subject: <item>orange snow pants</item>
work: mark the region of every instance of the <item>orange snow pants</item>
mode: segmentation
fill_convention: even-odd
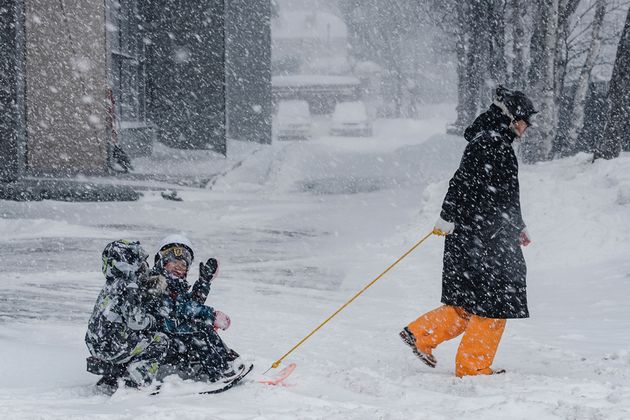
[[[493,361],[506,324],[506,319],[498,319],[486,318],[470,314],[459,307],[444,305],[423,315],[408,325],[408,329],[415,336],[417,348],[424,353],[431,354],[433,349],[442,342],[456,337],[464,333],[456,355],[456,375],[460,377],[468,375],[491,374],[492,371],[490,367]]]

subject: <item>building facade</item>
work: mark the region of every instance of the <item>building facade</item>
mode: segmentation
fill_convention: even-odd
[[[23,176],[70,176],[78,174],[105,174],[111,157],[111,145],[117,142],[132,155],[147,154],[154,139],[179,148],[211,149],[226,154],[227,120],[237,128],[235,138],[269,143],[271,138],[271,94],[270,9],[268,1],[216,0],[200,0],[193,2],[182,0],[61,0],[53,9],[47,0],[4,0],[0,10],[0,180],[10,181]],[[245,93],[228,112],[226,90]],[[226,60],[232,45],[234,58],[230,69]],[[257,48],[239,49],[242,45],[252,45]]]
[[[271,25],[273,37],[273,63],[274,75],[307,74],[348,75],[351,73],[349,61],[348,44],[348,35],[346,25],[341,18],[332,13],[319,11],[286,11],[281,8],[278,16],[273,19]]]

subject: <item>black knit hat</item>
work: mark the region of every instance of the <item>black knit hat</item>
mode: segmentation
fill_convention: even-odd
[[[522,91],[512,91],[500,85],[496,90],[496,101],[497,101],[504,105],[507,110],[510,113],[514,120],[523,120],[529,125],[531,125],[531,117],[538,112],[535,108],[533,103]]]

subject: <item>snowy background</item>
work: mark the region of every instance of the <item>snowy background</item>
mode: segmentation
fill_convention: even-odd
[[[173,382],[160,397],[123,389],[110,398],[94,392],[95,377],[85,371],[86,348],[83,339],[91,309],[104,280],[100,270],[100,253],[107,242],[120,238],[139,239],[151,253],[166,233],[183,232],[193,240],[198,261],[215,255],[222,263],[221,277],[215,282],[208,303],[229,314],[234,324],[222,337],[256,366],[252,378],[259,376],[273,362],[432,228],[450,177],[457,166],[465,143],[462,138],[443,134],[445,125],[453,119],[454,105],[424,108],[420,120],[376,120],[373,138],[318,137],[309,141],[275,142],[271,147],[231,141],[227,160],[208,152],[173,151],[157,145],[151,157],[137,162],[137,169],[204,181],[188,188],[155,181],[127,181],[145,193],[138,202],[90,203],[0,201],[0,401],[0,419],[154,418],[307,419],[425,418],[430,419],[629,419],[630,407],[630,155],[593,164],[587,155],[521,167],[522,206],[533,242],[525,251],[531,319],[509,321],[494,366],[507,369],[507,375],[458,379],[453,375],[457,339],[437,349],[438,367],[432,371],[418,361],[396,335],[402,327],[422,313],[439,305],[442,240],[434,236],[286,360],[299,366],[283,387],[264,386],[250,380],[222,395],[203,396],[192,393],[193,385]],[[176,189],[183,202],[163,200],[160,189]]]

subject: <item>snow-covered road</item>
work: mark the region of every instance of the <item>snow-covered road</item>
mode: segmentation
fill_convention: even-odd
[[[535,243],[526,251],[531,319],[510,321],[494,365],[508,369],[507,375],[459,379],[453,376],[456,340],[437,349],[438,367],[432,371],[420,364],[396,336],[401,327],[421,313],[439,304],[442,240],[433,237],[290,357],[299,366],[285,387],[271,387],[249,382],[218,396],[186,395],[187,384],[180,384],[180,391],[153,397],[123,389],[110,398],[94,394],[95,377],[85,372],[83,336],[91,309],[103,281],[99,255],[106,242],[123,237],[140,239],[152,253],[165,233],[184,232],[192,238],[199,259],[217,255],[223,266],[208,303],[230,314],[234,324],[223,336],[228,343],[255,363],[259,374],[360,288],[378,274],[431,228],[449,179],[464,147],[462,139],[437,134],[443,123],[429,120],[408,125],[385,122],[377,126],[374,139],[323,138],[309,142],[288,142],[249,151],[249,157],[206,189],[179,188],[183,202],[165,201],[158,192],[149,192],[137,203],[0,202],[0,418],[89,418],[370,419],[374,418],[463,419],[630,419],[630,174],[630,156],[592,166],[584,156],[522,168],[522,205]],[[202,162],[196,162],[193,171],[203,170]]]

